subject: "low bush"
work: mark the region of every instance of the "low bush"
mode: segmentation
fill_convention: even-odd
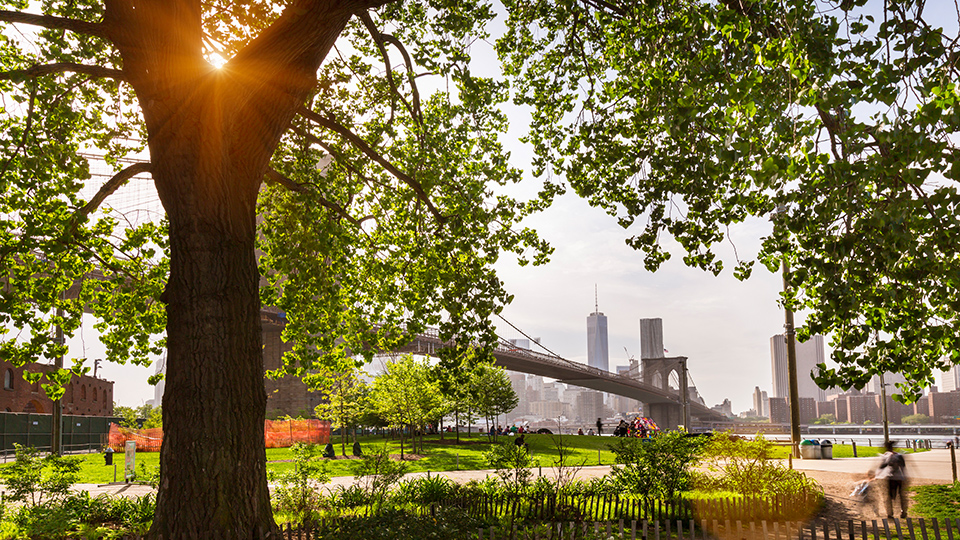
[[[759,496],[782,495],[797,495],[821,491],[820,486],[800,471],[789,469],[779,462],[770,459],[775,447],[760,434],[749,440],[723,433],[715,433],[702,448],[701,463],[705,465],[708,473],[693,473],[695,488],[707,491],[731,491],[742,495]]]
[[[291,447],[294,458],[294,466],[292,470],[267,475],[273,484],[271,495],[274,511],[286,516],[293,522],[301,526],[312,526],[320,517],[321,497],[317,485],[329,481],[329,477],[326,472],[326,463],[317,457],[319,453],[317,446],[298,443]]]
[[[684,432],[675,431],[659,434],[648,439],[628,438],[620,438],[610,446],[616,457],[616,465],[611,470],[612,477],[619,487],[627,492],[666,498],[672,498],[691,486],[688,468],[698,460],[703,442],[700,437],[688,437]]]

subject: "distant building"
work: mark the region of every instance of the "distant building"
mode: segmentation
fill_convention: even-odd
[[[814,335],[804,343],[796,342],[797,369],[799,398],[812,398],[816,401],[825,401],[826,393],[813,381],[812,374],[816,369],[817,364],[824,363],[825,359],[823,335]],[[784,334],[778,334],[770,338],[773,392],[774,397],[789,397],[789,382],[787,366],[787,348]]]
[[[783,397],[771,397],[768,401],[770,422],[773,423],[786,424],[790,424],[790,411],[787,402],[787,398]]]
[[[719,412],[724,415],[731,418],[735,416],[732,410],[732,404],[730,400],[725,398],[722,403],[711,407],[712,410]]]
[[[588,365],[605,371],[609,371],[609,360],[608,337],[607,317],[597,309],[594,313],[590,314],[587,319],[587,355]]]
[[[591,390],[583,390],[578,395],[576,399],[575,413],[578,420],[582,423],[588,423],[592,424],[597,418],[606,418],[606,414],[602,392]]]
[[[4,383],[3,390],[0,394],[0,410],[8,412],[22,412],[44,414],[51,414],[53,410],[53,401],[47,397],[41,385],[49,382],[44,375],[39,382],[31,384],[23,378],[24,371],[45,373],[56,369],[54,365],[40,364],[31,364],[18,368],[5,361],[0,361],[0,368],[3,372]],[[66,387],[61,401],[64,415],[113,416],[113,382],[98,378],[83,375],[78,377],[74,376]]]
[[[942,373],[941,378],[941,385],[940,390],[945,393],[955,391],[960,391],[960,366],[954,364],[950,369]]]
[[[890,395],[899,393],[895,385],[898,383],[903,383],[907,380],[904,376],[898,373],[884,373],[884,382],[886,386],[886,392],[888,396]],[[875,394],[881,394],[880,379],[879,375],[874,375],[868,385],[868,390]]]
[[[766,391],[762,391],[756,386],[753,395],[753,410],[756,416],[761,417],[769,417],[768,395]]]

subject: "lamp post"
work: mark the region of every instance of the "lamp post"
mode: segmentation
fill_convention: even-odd
[[[792,310],[784,304],[785,315],[784,334],[787,352],[787,365],[789,389],[789,397],[791,424],[791,444],[793,457],[799,458],[799,446],[801,438],[800,427],[800,418],[799,397],[794,316]],[[790,266],[785,256],[782,260],[782,277],[784,293],[789,290],[788,276],[790,272]],[[770,219],[776,228],[779,215],[786,213],[786,206],[780,205],[771,215]]]
[[[889,432],[888,411],[886,389],[885,381],[883,371],[879,375],[881,394],[882,406],[884,446],[890,441]]]

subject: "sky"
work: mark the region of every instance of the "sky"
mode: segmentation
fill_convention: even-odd
[[[519,267],[511,257],[504,257],[497,265],[497,271],[514,300],[501,315],[554,352],[570,360],[586,362],[586,319],[596,305],[608,317],[610,369],[627,364],[630,357],[639,357],[639,318],[662,318],[665,347],[670,355],[687,356],[692,379],[708,406],[730,399],[735,413],[751,408],[753,387],[771,391],[770,337],[783,331],[783,312],[777,304],[782,282],[779,274],[770,273],[761,265],[755,265],[753,276],[746,282],[737,281],[728,270],[717,276],[683,265],[681,252],[674,244],[674,257],[653,274],[643,268],[643,254],[628,247],[623,240],[632,234],[618,227],[616,220],[570,193],[557,199],[551,208],[525,221],[556,249],[548,265]],[[145,382],[155,368],[103,364],[98,375],[115,382],[114,396],[120,405],[139,405],[153,397],[153,388]],[[771,223],[765,218],[755,218],[731,229],[729,235],[741,258],[751,258],[758,250],[761,238],[771,232]],[[521,170],[529,170],[530,153],[518,140],[525,126],[526,111],[515,107],[506,107],[512,126],[505,140],[513,150],[512,163]],[[97,358],[104,355],[91,319],[69,343],[71,357]],[[532,196],[540,185],[529,176],[515,191],[522,196]],[[479,62],[493,65],[492,53],[480,42],[473,52]],[[716,248],[729,269],[733,267],[733,247],[728,242]],[[523,337],[507,325],[496,320],[501,338]],[[156,198],[137,189],[129,202],[138,203]],[[945,9],[946,21],[957,16],[937,1],[930,9]]]

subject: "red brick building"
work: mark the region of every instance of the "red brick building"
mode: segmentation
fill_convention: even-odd
[[[41,385],[47,382],[45,376],[37,383],[31,384],[23,378],[23,371],[46,372],[55,369],[53,365],[31,364],[18,369],[7,361],[0,361],[0,370],[3,374],[3,386],[0,392],[0,411],[52,414],[53,401],[47,397]],[[68,385],[61,401],[63,405],[63,414],[68,415],[113,416],[113,382],[84,375],[79,377],[74,376]]]

